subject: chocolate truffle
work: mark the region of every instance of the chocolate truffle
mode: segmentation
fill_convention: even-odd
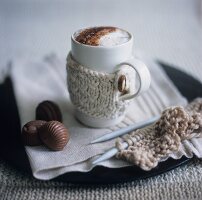
[[[55,120],[61,122],[62,122],[62,115],[60,109],[57,104],[51,101],[47,101],[49,100],[45,101],[44,101],[39,104],[36,109],[36,119],[39,120],[51,121]]]
[[[31,121],[25,124],[22,129],[22,139],[24,144],[30,146],[35,146],[40,145],[42,144],[42,140],[41,142],[39,135],[38,134],[39,127],[40,129],[46,122],[47,121],[37,120],[35,121]]]
[[[68,131],[64,125],[58,121],[51,121],[49,122],[48,122],[40,129],[39,134],[40,137],[43,142],[46,146],[52,150],[57,151],[63,150],[63,149],[66,145],[69,140],[69,135]]]

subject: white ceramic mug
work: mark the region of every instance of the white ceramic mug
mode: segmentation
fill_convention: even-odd
[[[148,89],[150,85],[151,80],[149,71],[145,64],[141,61],[134,58],[132,51],[133,45],[133,36],[129,32],[130,38],[127,42],[122,44],[108,47],[104,46],[94,46],[82,44],[75,40],[75,35],[78,31],[72,35],[71,40],[71,54],[74,60],[83,66],[94,71],[111,74],[116,73],[120,70],[124,71],[124,66],[129,66],[134,69],[138,77],[139,82],[139,86],[135,93],[129,93],[119,96],[119,101],[126,101],[135,97],[139,95]],[[80,111],[76,108],[76,117],[83,123],[89,126],[94,127],[107,127],[112,126],[118,123],[123,120],[125,113],[118,117],[112,119],[102,118],[96,118],[86,114]]]

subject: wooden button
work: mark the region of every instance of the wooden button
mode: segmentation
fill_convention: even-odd
[[[121,75],[118,80],[118,88],[119,92],[123,93],[124,92],[126,91],[126,76],[125,75]]]

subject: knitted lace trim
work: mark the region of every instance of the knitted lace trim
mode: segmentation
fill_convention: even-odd
[[[87,115],[96,118],[102,118],[111,119],[119,117],[125,113],[126,107],[129,101],[123,101],[119,100],[120,92],[119,92],[116,84],[121,71],[111,74],[98,72],[87,68],[81,65],[75,61],[72,57],[71,52],[67,58],[67,78],[68,88],[71,100],[74,105],[78,110]]]
[[[150,126],[143,129],[140,129],[124,136],[123,138],[116,141],[116,146],[120,151],[116,154],[117,158],[126,160],[140,167],[145,170],[149,170],[157,166],[160,159],[168,155],[173,152],[178,151],[182,140],[190,139],[194,137],[202,137],[202,98],[197,98],[185,108],[181,107],[172,107],[165,110],[162,114],[160,119],[154,124]],[[123,141],[127,142],[129,146],[124,150],[121,145]]]

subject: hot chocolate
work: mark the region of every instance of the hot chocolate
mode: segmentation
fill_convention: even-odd
[[[122,44],[128,41],[131,37],[129,33],[128,32],[118,28],[114,27],[92,27],[94,28],[89,28],[81,30],[76,33],[75,33],[74,37],[77,42],[87,45],[96,46],[114,46]]]

